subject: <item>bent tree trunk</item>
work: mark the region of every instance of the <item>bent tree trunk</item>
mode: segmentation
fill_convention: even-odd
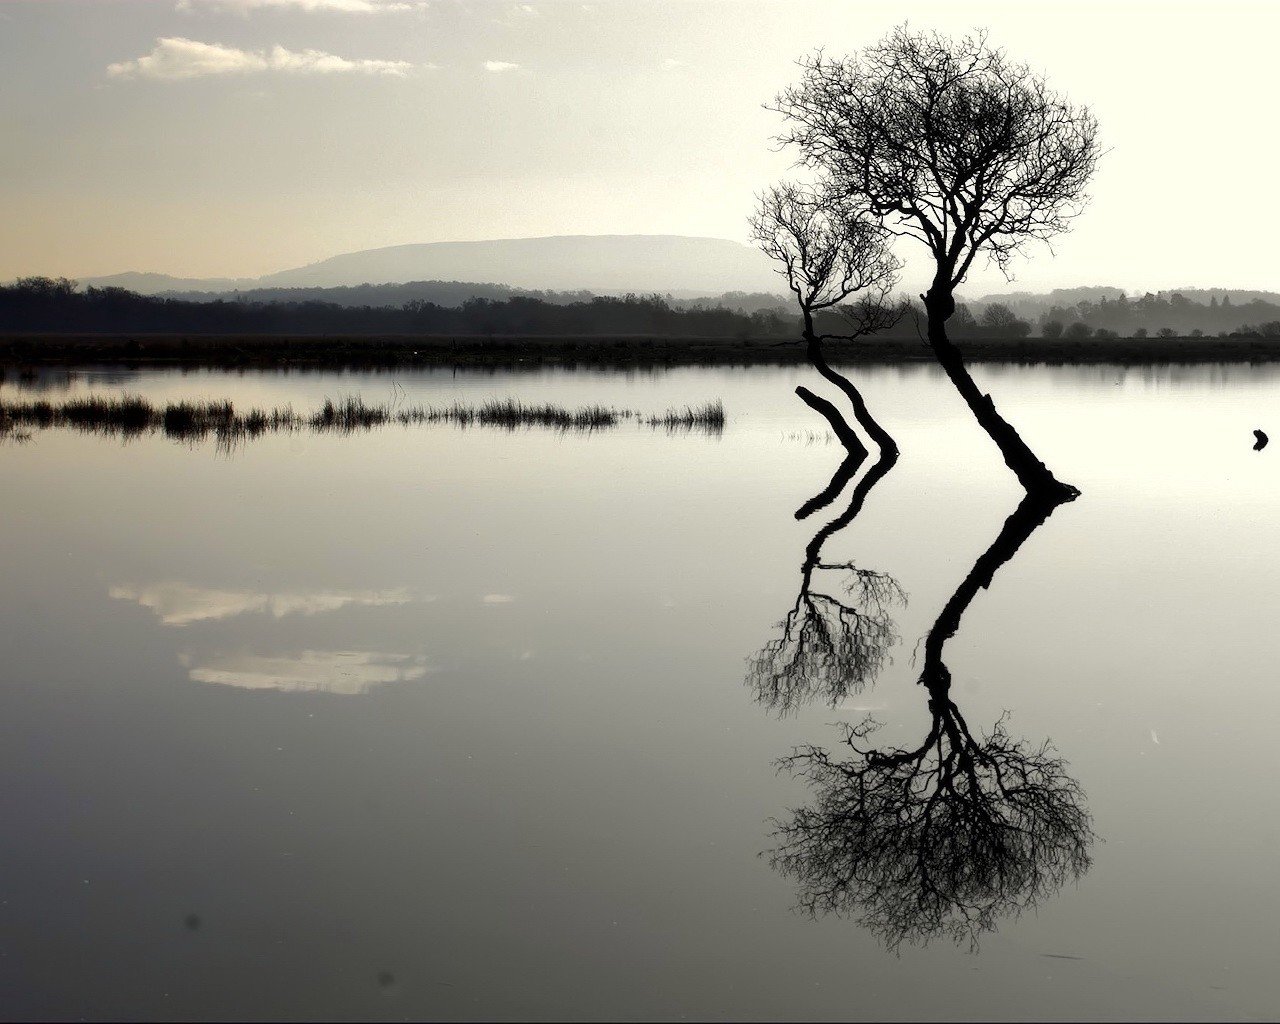
[[[820,375],[839,388],[849,398],[856,420],[884,454],[899,455],[899,450],[893,438],[872,416],[858,388],[845,376],[833,370],[824,357],[821,344],[811,327],[807,327],[805,333],[808,358]]]
[[[850,454],[849,458],[854,461],[854,469],[868,456],[868,451],[857,436],[849,427],[835,406],[802,386],[797,386],[795,392],[803,401],[827,420],[837,437]]]
[[[960,350],[946,337],[945,322],[955,311],[954,297],[950,291],[941,289],[936,285],[923,296],[928,320],[927,333],[928,341],[938,361],[978,422],[998,447],[1008,468],[1014,473],[1026,491],[1035,494],[1074,497],[1079,495],[1078,489],[1059,481],[1023,440],[1014,427],[999,414],[990,396],[981,392],[965,366]]]
[[[951,676],[943,663],[943,648],[958,632],[962,618],[980,590],[989,589],[997,571],[1013,559],[1021,547],[1048,519],[1057,508],[1078,496],[1074,489],[1068,488],[1061,493],[1029,492],[1005,521],[997,537],[979,557],[945,605],[927,634],[923,646],[923,669],[920,679],[935,696],[944,697]]]

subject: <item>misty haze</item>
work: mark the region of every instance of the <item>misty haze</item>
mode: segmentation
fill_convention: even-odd
[[[1244,217],[1223,210],[1280,156],[1269,114],[1278,12],[1262,4],[1079,4],[490,0],[11,0],[0,5],[5,151],[0,157],[0,495],[8,541],[0,547],[1,1017],[16,1020],[635,1020],[1240,1020],[1280,1018],[1276,798],[1269,731],[1280,715],[1272,668],[1280,566],[1280,280],[1269,245],[1280,211],[1253,198]]]

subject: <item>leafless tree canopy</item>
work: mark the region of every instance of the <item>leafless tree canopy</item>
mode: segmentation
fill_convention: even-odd
[[[825,186],[883,219],[894,233],[924,240],[937,260],[939,281],[949,290],[961,282],[979,251],[985,251],[1003,270],[1029,239],[1046,239],[1063,230],[1085,202],[1084,190],[1099,155],[1096,121],[1087,108],[1072,106],[1026,65],[1013,62],[980,32],[958,39],[900,26],[879,43],[845,59],[830,59],[821,52],[801,60],[802,80],[777,96],[774,107],[788,119],[780,141],[798,146],[803,162],[823,176]]]
[[[850,340],[890,327],[905,313],[907,303],[890,297],[901,264],[887,250],[888,233],[875,218],[840,194],[784,182],[763,192],[752,220],[753,237],[762,250],[777,263],[797,301],[803,317],[803,336],[811,362],[823,377],[838,387],[850,401],[855,417],[882,451],[897,452],[896,442],[872,416],[860,391],[848,377],[831,367],[822,350],[823,341],[836,338]],[[828,418],[844,444],[855,454],[867,451],[855,434],[842,432],[829,404],[803,389],[796,389],[801,398]],[[816,332],[814,313],[834,308],[846,323],[840,334]]]
[[[860,303],[865,315],[872,312],[883,318],[892,304],[887,299],[901,265],[887,250],[888,235],[881,225],[843,196],[784,181],[762,193],[751,221],[753,238],[765,254],[775,261],[806,318],[806,326],[812,328],[811,315],[816,311],[839,306],[855,294],[862,293]],[[879,320],[867,322],[868,329],[879,329]]]
[[[859,693],[878,676],[897,637],[889,609],[906,598],[896,579],[886,574],[856,568],[851,562],[833,566],[819,563],[806,568],[797,601],[780,625],[781,633],[751,660],[746,681],[758,702],[781,715],[791,713],[817,698],[834,707],[848,695]],[[838,594],[818,589],[812,579],[814,570],[843,572]]]
[[[1088,870],[1094,836],[1081,789],[1047,742],[1035,748],[1009,736],[1001,719],[985,737],[974,738],[955,704],[943,696],[931,698],[932,727],[922,744],[913,750],[869,748],[864,742],[878,725],[871,719],[845,728],[850,757],[836,756],[816,745],[799,748],[781,763],[811,784],[815,799],[776,826],[772,866],[798,884],[800,906],[811,914],[837,913],[855,916],[891,949],[943,937],[972,946],[1001,919],[1033,906]]]

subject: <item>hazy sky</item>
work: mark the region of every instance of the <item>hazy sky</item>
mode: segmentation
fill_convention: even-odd
[[[365,0],[0,0],[0,280],[27,273],[90,275],[137,269],[191,276],[249,276],[300,265],[345,251],[403,243],[579,233],[674,233],[746,239],[746,219],[756,190],[787,172],[790,158],[771,149],[779,119],[760,106],[795,77],[794,58],[821,45],[835,55],[872,42],[899,21],[954,32],[986,26],[994,42],[1047,73],[1052,84],[1096,111],[1108,149],[1094,181],[1092,205],[1058,244],[1017,265],[1016,289],[1108,282],[1139,290],[1186,285],[1280,288],[1280,269],[1268,243],[1280,234],[1280,205],[1270,197],[1280,151],[1273,100],[1280,3],[1055,3],[661,2],[477,2]],[[1009,288],[989,267],[972,274],[968,291]]]

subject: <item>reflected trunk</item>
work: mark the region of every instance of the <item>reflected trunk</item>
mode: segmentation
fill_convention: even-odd
[[[961,619],[980,589],[988,589],[998,569],[1012,559],[1022,545],[1049,517],[1058,506],[1073,501],[1077,494],[1028,493],[1005,522],[995,541],[980,556],[946,604],[926,637],[924,645],[924,665],[920,681],[932,690],[934,677],[945,675],[949,683],[949,675],[942,661],[943,647],[958,631]]]
[[[879,726],[872,718],[844,728],[844,741],[853,755],[836,756],[821,746],[803,746],[779,763],[812,786],[813,801],[777,823],[771,865],[797,883],[799,906],[813,914],[854,914],[892,949],[905,942],[922,945],[942,935],[973,946],[1002,919],[1036,905],[1088,870],[1094,834],[1083,791],[1046,740],[1037,747],[1007,734],[1004,716],[984,735],[975,736],[951,696],[951,674],[941,658],[973,599],[1068,496],[1030,492],[1006,521],[995,541],[981,554],[944,607],[927,636],[921,681],[927,689],[931,725],[923,741],[912,749],[873,747],[866,742]]]
[[[831,536],[848,526],[863,509],[868,495],[893,467],[898,458],[896,451],[884,453],[855,484],[846,510],[817,531],[806,547],[798,597],[780,625],[781,634],[752,658],[746,680],[759,704],[785,715],[818,698],[831,706],[872,684],[887,659],[888,650],[898,639],[888,608],[907,599],[896,579],[888,574],[859,568],[853,562],[829,563],[821,560],[822,549]],[[837,470],[829,486],[795,514],[800,519],[833,500],[858,468],[852,455]],[[824,588],[814,580],[817,572],[842,572],[846,575],[838,588]]]

